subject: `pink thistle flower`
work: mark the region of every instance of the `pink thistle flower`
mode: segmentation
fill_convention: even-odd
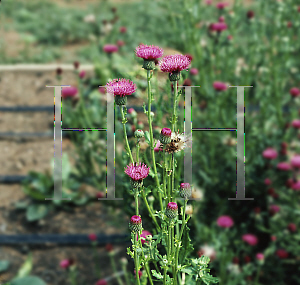
[[[88,235],[89,240],[92,241],[96,241],[97,239],[97,235],[94,233],[92,233]]]
[[[269,185],[273,182],[268,178],[267,177],[264,181],[265,186],[266,185]]]
[[[79,76],[82,80],[85,76],[86,74],[86,71],[82,70],[81,72],[80,70]]]
[[[294,181],[291,187],[293,190],[298,191],[300,190],[300,180],[299,180],[295,182]]]
[[[274,235],[271,236],[271,241],[275,242],[277,239],[278,238]]]
[[[212,5],[212,0],[205,0],[205,4],[208,5]]]
[[[141,240],[142,246],[146,241],[146,239],[145,241],[146,237],[149,235],[152,236],[152,235],[149,231],[145,230],[144,229],[140,235],[141,238],[144,237],[145,239],[142,239]],[[138,241],[138,234],[136,240]]]
[[[290,165],[286,162],[281,162],[277,164],[277,169],[284,171],[286,171],[290,170]]]
[[[223,228],[229,228],[233,226],[234,225],[234,221],[233,220],[230,216],[225,215],[221,216],[217,219],[217,221],[218,226],[219,226]]]
[[[269,212],[271,216],[272,214],[272,216],[279,212],[280,211],[280,207],[277,205],[271,205],[269,208]]]
[[[99,198],[104,198],[104,196],[105,196],[103,192],[97,192],[96,196],[97,200]]]
[[[270,147],[263,151],[263,154],[262,154],[264,158],[271,159],[275,159],[277,156],[277,151],[274,149]]]
[[[132,180],[138,181],[144,179],[148,176],[150,168],[151,167],[147,167],[147,165],[143,164],[142,166],[141,161],[138,165],[137,162],[135,165],[131,164],[126,166],[125,173],[129,176],[130,176]]]
[[[191,61],[187,56],[179,54],[174,54],[176,55],[169,55],[164,57],[159,63],[159,64],[161,71],[165,72],[174,73],[178,73],[182,71],[183,70],[187,69],[191,62]]]
[[[108,285],[108,282],[104,279],[100,279],[102,280],[98,280],[95,285]]]
[[[276,255],[281,259],[286,259],[288,256],[289,255],[287,251],[283,249],[279,249],[276,251]]]
[[[133,94],[136,90],[136,84],[135,84],[131,81],[128,78],[127,80],[123,78],[121,79],[114,79],[114,80],[107,83],[106,85],[106,89],[108,93],[114,94],[114,96],[120,96],[124,97],[124,96]]]
[[[155,148],[154,146],[154,151],[157,152],[163,151],[163,150],[161,147],[160,148],[161,144],[159,140],[157,140],[156,146],[154,141]]]
[[[242,236],[242,240],[249,244],[249,245],[254,246],[258,243],[258,239],[255,235],[251,234],[246,234]]]
[[[227,89],[227,84],[222,82],[217,81],[213,83],[213,88],[217,91],[223,91]]]
[[[149,45],[139,44],[141,45],[137,47],[135,52],[137,57],[143,58],[145,60],[152,61],[158,58],[160,58],[163,54],[163,49],[157,46],[151,45],[147,46]]]
[[[167,205],[166,212],[165,212],[167,217],[171,219],[177,218],[176,217],[178,214],[178,206],[176,202],[169,202]]]
[[[257,260],[264,260],[264,254],[262,253],[257,253],[256,256]]]
[[[193,75],[197,75],[199,71],[198,70],[197,68],[191,68],[190,70],[190,74]]]
[[[216,7],[219,9],[223,9],[230,4],[227,2],[220,2],[216,4]]]
[[[60,267],[66,269],[71,265],[70,262],[70,260],[69,259],[65,259],[60,262]]]
[[[183,85],[184,86],[191,86],[192,84],[192,83],[191,79],[188,78],[184,80]]]
[[[221,32],[227,29],[227,24],[223,22],[219,22],[217,23],[213,23],[209,25],[209,29],[212,31]]]
[[[292,223],[290,223],[290,225],[289,223],[287,227],[290,232],[296,232],[297,230],[296,224]]]
[[[143,273],[141,273],[143,272],[139,270],[138,272],[139,278],[140,279]],[[136,271],[134,268],[134,274],[136,279]]]
[[[72,97],[73,97],[78,93],[78,89],[76,87],[72,87],[73,86],[69,87],[66,87],[62,88],[62,93],[61,93],[63,98]]]
[[[125,42],[122,40],[118,40],[117,42],[117,46],[120,47],[125,45]]]
[[[300,89],[296,87],[292,87],[294,88],[291,88],[289,92],[291,93],[289,94],[293,97],[296,97],[300,95]]]
[[[129,225],[129,228],[131,232],[135,233],[139,232],[142,228],[142,220],[140,216],[135,215],[131,217]]]
[[[291,165],[295,168],[300,168],[300,155],[294,155],[291,159]]]
[[[292,126],[297,129],[300,129],[300,120],[298,119],[296,119],[292,121]]]
[[[125,26],[121,26],[119,30],[121,33],[126,33],[127,32],[127,28]]]
[[[221,22],[219,23],[225,22],[225,17],[224,16],[220,16],[218,21]]]
[[[103,51],[110,54],[116,52],[118,52],[118,46],[116,45],[110,44],[106,44],[105,46],[104,44]]]

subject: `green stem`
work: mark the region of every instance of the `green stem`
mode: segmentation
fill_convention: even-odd
[[[151,105],[152,97],[151,93],[150,74],[150,70],[147,70],[147,74],[148,98],[148,121],[149,125],[150,141],[150,146],[152,157],[153,166],[155,178],[158,190],[159,188],[160,190],[160,185],[158,179],[157,171],[156,166],[154,151],[153,140],[152,122],[151,115]],[[162,193],[158,192],[159,199],[161,210],[162,211],[163,211],[163,207],[161,194]]]
[[[134,234],[132,234],[132,239],[133,237],[135,247],[134,248],[134,259],[136,274],[136,284],[139,285],[140,285],[139,275],[138,272],[139,271],[138,264],[137,248],[136,250],[137,246],[137,244],[136,235]]]
[[[139,194],[137,190],[135,188],[134,192],[135,191],[134,195],[135,199],[136,215],[139,215],[138,204],[139,203],[138,194]]]
[[[144,192],[145,191],[141,190],[142,197],[145,203],[149,213],[151,217],[152,218],[158,232],[162,231],[161,230],[160,226],[158,225],[157,221],[150,208]]]
[[[173,105],[173,113],[172,128],[172,132],[174,133],[177,126],[176,122],[177,120],[176,115],[177,105],[176,107],[177,103],[177,81],[174,81],[173,86],[174,86],[174,90]]]
[[[172,179],[172,185],[171,187],[172,191],[172,202],[176,201],[175,200],[174,186],[175,170],[174,155],[174,153],[172,153],[172,175],[171,173],[172,177],[171,175]]]
[[[119,285],[124,285],[120,277],[117,273],[117,271],[113,256],[113,255],[110,254],[111,263],[113,270],[117,277],[116,276]]]
[[[165,198],[167,196],[166,189],[166,155],[165,150],[165,146],[164,144],[163,151],[163,180],[164,194]]]
[[[129,154],[130,158],[132,164],[134,164],[134,162],[131,152],[128,141],[127,136],[126,128],[125,124],[126,124],[123,108],[124,108],[123,104],[121,107],[120,105],[121,116],[122,114],[122,120],[124,135],[126,146],[127,153]]]
[[[257,271],[254,284],[256,285],[260,284],[258,283],[260,270],[261,266],[259,266],[257,270]]]
[[[140,147],[139,143],[139,139],[137,139],[137,147],[136,160],[138,164],[139,162],[139,151]]]

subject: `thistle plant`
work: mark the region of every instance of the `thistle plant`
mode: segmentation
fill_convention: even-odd
[[[136,161],[134,159],[127,139],[125,114],[127,100],[126,96],[131,95],[136,89],[135,84],[125,79],[115,79],[107,84],[107,91],[115,95],[115,104],[120,105],[126,150],[131,162],[125,169],[125,173],[129,176],[131,188],[130,193],[134,196],[135,204],[135,214],[130,218],[129,228],[131,232],[132,250],[128,248],[127,253],[133,258],[135,267],[135,281],[138,285],[143,281],[139,279],[144,268],[146,274],[142,276],[144,284],[183,284],[218,283],[217,279],[209,274],[208,264],[210,260],[205,255],[198,258],[190,258],[189,255],[193,249],[189,233],[188,222],[191,216],[186,217],[186,207],[191,194],[191,184],[182,182],[178,187],[174,184],[175,172],[174,153],[181,151],[188,145],[185,135],[175,132],[177,119],[178,97],[177,84],[183,70],[188,68],[190,60],[187,56],[181,55],[167,56],[163,58],[159,64],[162,71],[169,73],[169,80],[174,83],[174,93],[170,95],[173,100],[173,113],[170,119],[171,128],[163,127],[156,145],[154,140],[152,126],[151,104],[154,98],[151,88],[151,81],[155,67],[155,60],[162,56],[163,52],[161,48],[154,46],[140,45],[136,50],[136,55],[144,59],[143,66],[147,73],[148,111],[144,103],[144,113],[148,116],[149,131],[136,130],[134,134],[137,141]],[[142,233],[144,233],[141,212],[146,208],[156,230],[155,234],[141,238]],[[139,157],[139,140],[144,136],[150,145],[150,150],[152,161],[140,162]],[[156,167],[155,152],[160,154],[161,149],[163,157],[162,173],[159,177]],[[145,187],[143,181],[148,178],[150,172],[155,181],[155,186]],[[176,201],[177,196],[185,199],[182,201]],[[160,210],[154,209],[159,203]],[[140,196],[144,204],[139,204]],[[158,198],[157,205],[152,202]],[[151,199],[146,197],[151,193]]]

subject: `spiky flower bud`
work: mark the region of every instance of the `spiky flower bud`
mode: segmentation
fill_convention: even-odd
[[[134,136],[137,138],[143,138],[144,136],[144,132],[141,130],[139,129],[134,132]]]
[[[159,139],[162,144],[169,144],[171,141],[171,136],[172,132],[171,129],[167,128],[164,128],[161,130],[160,139]]]
[[[171,219],[173,219],[177,217],[178,213],[178,207],[177,203],[173,202],[169,202],[167,206],[166,212],[166,216]]]
[[[140,216],[135,215],[131,217],[129,225],[129,228],[132,233],[138,233],[142,228],[142,220]]]
[[[180,186],[180,192],[179,190],[180,197],[186,199],[184,200],[188,200],[190,197],[192,193],[190,184],[188,183],[181,183]]]

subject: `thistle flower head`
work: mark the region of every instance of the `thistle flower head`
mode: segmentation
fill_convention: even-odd
[[[141,180],[147,177],[149,173],[150,168],[148,167],[147,166],[147,165],[139,163],[139,164],[136,163],[135,165],[133,164],[128,165],[125,170],[125,172],[129,177],[130,175],[131,179],[136,180],[136,181]]]
[[[290,89],[290,93],[292,97],[298,97],[300,94],[300,89],[296,87],[294,87]]]
[[[246,234],[242,236],[242,240],[249,244],[249,245],[254,246],[258,243],[258,239],[255,235],[251,234]]]
[[[269,159],[275,159],[277,156],[277,151],[275,149],[268,147],[270,148],[265,149],[263,152],[263,157]]]
[[[172,74],[175,73],[179,73],[183,70],[187,69],[191,62],[191,61],[187,56],[179,54],[174,54],[176,55],[169,55],[164,57],[159,63],[159,64],[161,71],[166,72],[168,72]]]
[[[295,168],[300,168],[300,155],[294,155],[291,159],[291,165]]]
[[[221,32],[227,29],[227,24],[224,22],[216,22],[218,23],[214,23],[210,24],[209,29],[209,30],[219,32]]]
[[[180,189],[179,193],[181,198],[183,198],[187,200],[190,198],[192,190],[191,191],[191,187],[189,183],[181,183],[180,185]]]
[[[136,90],[136,84],[135,84],[131,81],[129,79],[125,79],[124,78],[120,79],[115,79],[111,81],[106,84],[106,89],[108,93],[114,94],[114,96],[120,96],[124,97],[124,96],[133,94]]]
[[[217,81],[216,80],[213,84],[213,88],[217,91],[223,91],[227,89],[227,84],[223,82]]]
[[[76,87],[70,86],[72,87],[68,87],[62,88],[62,97],[65,98],[69,97],[73,97],[78,93],[78,89]]]
[[[177,203],[173,202],[169,202],[166,209],[166,216],[171,219],[173,219],[177,217],[178,213],[178,207]]]
[[[137,57],[143,58],[144,60],[153,61],[158,58],[160,58],[163,54],[163,49],[157,46],[151,45],[147,46],[149,45],[140,44],[140,46],[136,47],[136,51],[135,52]]]
[[[131,217],[129,225],[129,228],[131,232],[135,233],[139,232],[142,228],[142,220],[140,216],[135,215]]]
[[[234,224],[234,222],[230,216],[229,216],[223,215],[225,216],[220,216],[217,220],[218,227],[219,226],[225,228],[229,228],[233,226]]]
[[[118,52],[118,46],[113,44],[107,44],[103,46],[103,51],[110,54],[116,52]]]

